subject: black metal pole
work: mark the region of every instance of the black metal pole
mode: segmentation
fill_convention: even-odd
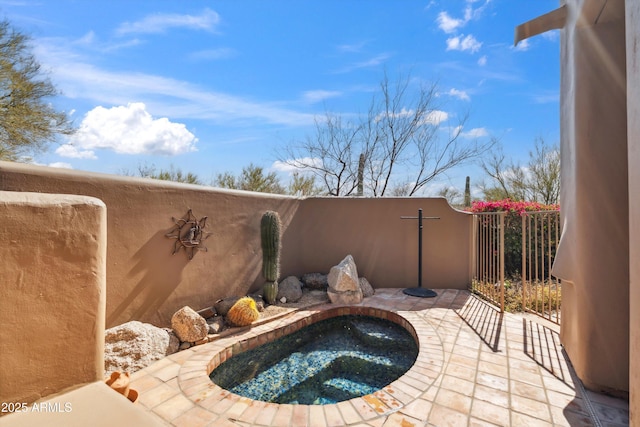
[[[403,290],[403,294],[404,293],[408,295],[417,297],[428,298],[437,296],[436,292],[432,290],[422,288],[422,251],[423,217],[423,211],[420,207],[418,210],[418,281],[418,288],[408,288]],[[400,217],[403,219],[416,219],[411,217]],[[426,219],[439,219],[439,217],[429,217]]]
[[[422,289],[422,245],[423,223],[423,210],[418,208],[418,223],[419,227],[418,246],[418,287]]]

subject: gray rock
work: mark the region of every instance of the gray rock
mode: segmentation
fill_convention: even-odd
[[[216,316],[212,318],[211,318],[207,321],[209,332],[209,334],[218,334],[223,329],[225,325],[225,321],[223,316]]]
[[[215,309],[219,316],[226,316],[229,310],[237,301],[241,297],[235,296],[231,297],[228,297],[218,301],[214,306]]]
[[[190,342],[182,342],[179,347],[179,350],[185,350],[189,349],[192,345]]]
[[[347,304],[357,304],[363,301],[363,293],[360,284],[355,263],[351,255],[347,255],[339,264],[331,268],[328,277],[328,288],[327,293],[332,303]]]
[[[208,331],[207,321],[195,311],[189,307],[185,306],[172,315],[171,323],[171,327],[182,342],[195,342],[206,338]]]
[[[105,375],[107,376],[116,371],[133,373],[150,365],[154,362],[176,352],[180,344],[178,339],[173,333],[150,324],[137,321],[133,321],[105,330]]]
[[[302,276],[301,280],[305,288],[312,290],[326,290],[328,286],[328,277],[326,274],[318,273],[307,273]]]
[[[205,308],[200,310],[199,309],[197,313],[201,316],[206,319],[210,318],[216,315],[216,311],[214,307],[207,307]]]
[[[287,302],[291,303],[299,301],[302,297],[302,283],[297,277],[293,276],[289,276],[282,281],[278,285],[278,290],[277,299],[279,300],[285,297]]]
[[[178,351],[179,351],[180,340],[179,339],[173,330],[174,329],[168,328],[161,328],[164,330],[169,334],[170,338],[169,349],[168,348],[169,353],[167,354],[172,354]]]
[[[359,280],[359,284],[361,289],[363,293],[363,297],[369,297],[375,294],[375,290],[374,289],[368,280],[364,277],[360,277]]]

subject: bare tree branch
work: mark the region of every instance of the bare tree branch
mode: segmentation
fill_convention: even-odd
[[[343,120],[342,116],[326,113],[324,117],[316,119],[315,135],[302,142],[289,145],[279,160],[297,168],[312,171],[324,182],[328,194],[336,196],[346,196],[358,193],[358,169],[362,172],[364,193],[377,197],[405,192],[409,195],[415,195],[428,183],[450,169],[479,156],[493,144],[493,140],[482,143],[462,138],[462,130],[468,116],[463,115],[454,129],[443,142],[441,124],[447,121],[449,116],[438,103],[436,84],[418,86],[409,76],[405,76],[392,83],[385,72],[377,95],[372,98],[368,111],[356,121]]]

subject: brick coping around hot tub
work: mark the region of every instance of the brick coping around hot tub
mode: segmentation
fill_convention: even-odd
[[[302,310],[280,319],[254,327],[244,332],[199,346],[192,356],[184,362],[178,373],[178,384],[183,394],[198,406],[212,413],[212,418],[224,417],[229,420],[271,426],[307,425],[307,420],[331,418],[341,419],[349,424],[363,422],[391,414],[410,404],[431,387],[442,371],[444,355],[442,344],[435,330],[416,312],[409,311],[395,312],[373,307],[323,305],[310,310]],[[374,393],[334,404],[322,405],[301,405],[268,403],[254,400],[231,393],[212,382],[209,376],[214,369],[230,357],[294,332],[301,328],[324,319],[344,315],[365,315],[390,320],[408,330],[416,340],[419,348],[417,359],[411,368],[401,377]]]

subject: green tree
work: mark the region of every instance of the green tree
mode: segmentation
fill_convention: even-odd
[[[311,175],[304,175],[299,172],[294,172],[291,179],[286,191],[289,194],[299,196],[313,196],[322,194],[323,190],[321,187],[317,186],[315,180],[315,176]]]
[[[265,173],[264,168],[251,164],[243,168],[240,175],[236,176],[228,172],[218,174],[213,183],[214,186],[225,188],[269,193],[284,194],[285,190],[281,184],[275,172]]]
[[[51,98],[59,94],[50,80],[44,76],[40,65],[32,54],[28,36],[14,29],[8,21],[0,21],[0,159],[16,161],[26,156],[33,155],[45,150],[47,144],[56,138],[58,134],[70,135],[74,129],[68,116],[64,112],[56,111],[51,104]]]
[[[190,172],[184,173],[179,169],[176,169],[172,164],[168,170],[161,169],[157,170],[155,166],[146,164],[139,164],[137,173],[131,173],[127,170],[123,170],[120,174],[127,176],[139,176],[144,178],[148,178],[169,181],[193,184],[201,185],[203,184],[197,175]]]

